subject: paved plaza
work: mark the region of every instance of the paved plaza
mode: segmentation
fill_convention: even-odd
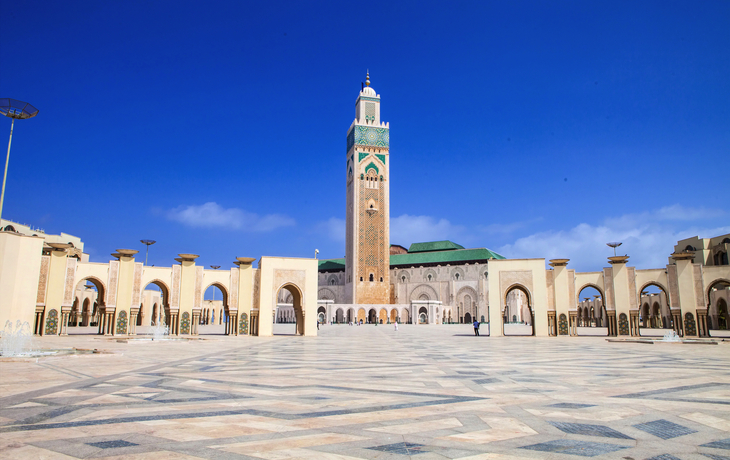
[[[204,335],[198,340],[155,342],[88,336],[35,338],[37,347],[95,349],[103,353],[0,360],[0,458],[22,459],[125,458],[134,459],[419,459],[567,459],[581,457],[613,459],[730,459],[730,343],[702,344],[608,342],[603,338],[473,337],[471,326],[401,326],[397,333],[392,326],[338,326],[322,326],[318,337],[277,336],[271,337]]]

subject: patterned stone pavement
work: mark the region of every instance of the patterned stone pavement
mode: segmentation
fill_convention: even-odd
[[[45,348],[75,347],[102,350],[106,353],[25,359],[0,359],[0,458],[25,459],[123,458],[128,459],[419,459],[574,459],[581,457],[633,460],[664,459],[730,459],[730,344],[610,343],[601,338],[472,337],[470,326],[401,326],[397,333],[389,326],[341,326],[323,326],[317,338],[282,336],[267,338],[211,335],[192,340],[161,342],[117,340],[90,336],[36,338],[36,345]]]

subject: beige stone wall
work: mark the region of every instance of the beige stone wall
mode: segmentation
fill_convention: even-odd
[[[0,294],[0,332],[4,329],[6,322],[10,321],[15,325],[16,321],[28,322],[32,330],[34,323],[35,309],[41,270],[41,256],[43,244],[43,239],[36,237],[20,235],[16,233],[0,231]]]
[[[294,309],[301,308],[301,334],[307,336],[317,336],[317,282],[318,276],[316,259],[308,259],[269,257],[262,257],[259,262],[259,295],[258,336],[272,336],[273,332],[274,315],[279,291],[288,285],[294,296]]]

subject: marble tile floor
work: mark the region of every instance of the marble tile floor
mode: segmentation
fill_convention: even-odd
[[[35,338],[36,348],[75,347],[103,351],[97,354],[0,360],[0,459],[66,459],[89,458],[122,459],[467,459],[471,460],[572,459],[583,457],[630,460],[669,459],[730,459],[730,342],[704,346],[670,343],[653,344],[608,342],[603,338],[472,337],[470,325],[430,326],[401,325],[397,333],[389,326],[323,326],[316,338],[277,336],[270,338],[201,335],[201,340],[160,342],[118,340],[90,335]]]

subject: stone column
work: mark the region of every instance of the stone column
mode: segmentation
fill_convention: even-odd
[[[694,252],[683,252],[670,255],[675,262],[674,279],[670,279],[670,293],[673,282],[675,284],[676,300],[673,298],[671,308],[680,310],[678,321],[683,331],[683,336],[697,336],[696,327],[694,332],[685,328],[686,318],[689,316],[692,322],[696,321],[696,299],[693,264]],[[703,292],[699,294],[703,297]]]
[[[616,312],[612,310],[613,311],[608,311],[606,312],[607,316],[608,335],[613,337],[617,336],[617,329]]]
[[[639,312],[632,310],[629,317],[630,319],[630,335],[636,337],[640,337],[640,329]]]
[[[570,271],[566,269],[569,259],[550,259],[549,264],[553,269],[554,296],[555,298],[555,314],[558,318],[561,314],[565,314],[569,322],[569,327],[568,329],[570,337],[575,335],[575,323],[576,319],[575,300],[570,298],[569,287],[569,279]]]
[[[70,320],[70,310],[64,310],[64,307],[62,307],[60,316],[59,335],[64,336],[68,335],[67,331],[68,323]]]

